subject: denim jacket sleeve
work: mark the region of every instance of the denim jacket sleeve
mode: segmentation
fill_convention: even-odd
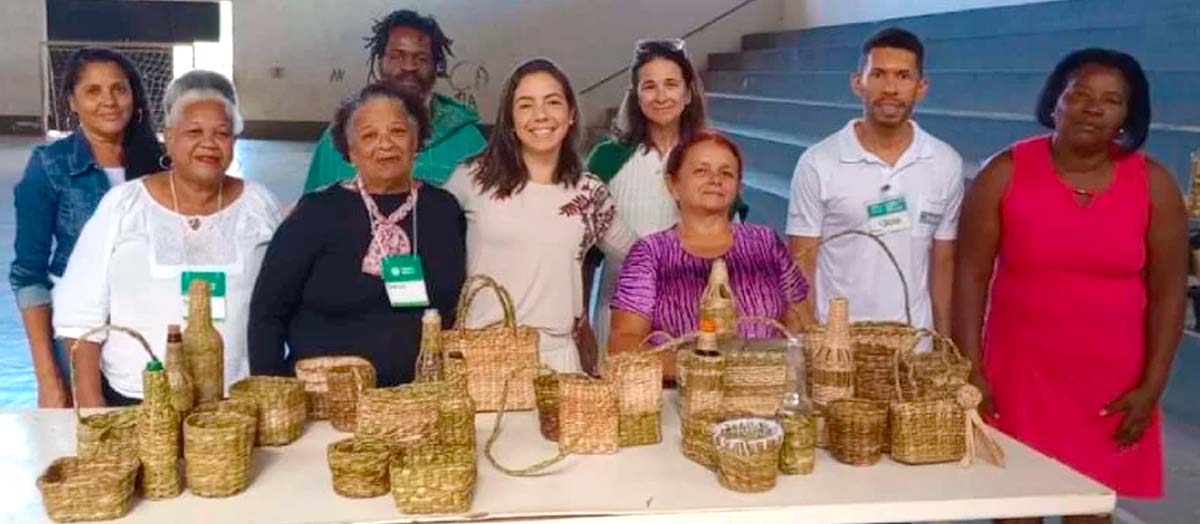
[[[52,238],[60,195],[58,190],[51,181],[44,162],[45,148],[39,147],[34,149],[23,175],[13,191],[16,214],[15,258],[11,266],[9,279],[18,303],[18,307],[22,309],[48,304],[51,298],[50,291],[49,268],[52,246]]]

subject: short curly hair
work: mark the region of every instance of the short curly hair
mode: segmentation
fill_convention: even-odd
[[[411,125],[415,125],[417,129],[417,151],[421,150],[429,137],[431,125],[427,109],[420,97],[396,88],[386,82],[377,82],[364,87],[360,92],[347,98],[339,105],[332,122],[330,132],[334,147],[346,162],[350,163],[349,150],[349,128],[354,114],[369,101],[377,98],[388,99],[400,105],[404,110]]]

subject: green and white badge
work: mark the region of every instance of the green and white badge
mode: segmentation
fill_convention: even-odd
[[[414,307],[425,307],[429,305],[429,301],[426,284],[424,278],[423,266],[419,255],[395,255],[384,258],[382,264],[381,273],[389,300],[392,306],[397,308]]]
[[[907,230],[911,228],[911,220],[904,195],[898,195],[867,203],[868,226],[872,234],[881,235]]]
[[[218,271],[182,271],[181,276],[181,292],[183,303],[183,314],[186,321],[190,309],[189,290],[191,282],[196,279],[204,280],[209,282],[211,291],[211,313],[213,321],[223,321],[226,317],[226,273]]]

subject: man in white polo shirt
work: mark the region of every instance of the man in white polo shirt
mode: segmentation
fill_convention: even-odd
[[[849,300],[851,320],[905,321],[903,291],[895,270],[883,250],[868,237],[844,236],[819,246],[822,239],[847,230],[861,230],[878,236],[894,254],[907,281],[913,324],[949,333],[952,279],[957,222],[963,194],[963,160],[952,147],[923,131],[911,118],[915,104],[923,97],[929,85],[923,75],[923,46],[915,34],[890,27],[874,34],[864,43],[859,69],[851,75],[851,88],[863,101],[863,118],[852,120],[841,130],[809,148],[799,159],[792,179],[787,226],[791,250],[816,288],[806,303],[810,313],[815,300],[817,320],[824,323],[829,299],[842,296]]]

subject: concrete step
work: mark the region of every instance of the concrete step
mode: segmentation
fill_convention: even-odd
[[[768,133],[791,136],[800,141],[809,140],[809,136],[826,136],[841,128],[849,120],[861,115],[861,105],[711,93],[708,98],[711,119]],[[1019,139],[1048,131],[1036,123],[1031,115],[919,108],[914,118],[924,129],[955,147],[967,162],[979,162]],[[1154,124],[1146,151],[1171,169],[1182,185],[1187,180],[1190,154],[1200,145],[1200,126],[1185,126]]]
[[[1035,103],[1049,71],[1039,70],[930,70],[925,73],[931,87],[920,106],[947,109],[1033,114]],[[715,70],[703,73],[705,87],[708,92],[827,101],[850,104],[862,103],[849,87],[849,72],[844,69],[829,71],[806,71],[794,72]],[[1200,90],[1200,59],[1193,71],[1151,71],[1147,73],[1151,89],[1152,108],[1155,122],[1200,125],[1200,106],[1195,97],[1195,91],[1181,86],[1193,86]]]
[[[838,46],[843,45],[857,46],[871,33],[882,27],[899,26],[914,32],[924,40],[966,37],[1022,34],[1034,31],[1062,31],[1086,28],[1117,28],[1151,24],[1200,20],[1200,9],[1194,0],[1070,0],[980,9],[892,19],[880,21],[745,35],[742,39],[742,48],[746,50],[786,47]]]
[[[1136,56],[1145,69],[1195,71],[1197,63],[1195,50],[1200,41],[1200,24],[1192,22],[1148,25],[1117,30],[1088,28],[1064,31],[1032,32],[1026,34],[932,39],[925,42],[927,69],[969,70],[982,68],[1007,70],[1050,70],[1062,56],[1073,50],[1088,47],[1104,47],[1118,49]],[[787,72],[814,70],[852,70],[859,61],[860,47],[856,44],[799,48],[776,48],[709,55],[708,67],[712,70],[761,70]]]

